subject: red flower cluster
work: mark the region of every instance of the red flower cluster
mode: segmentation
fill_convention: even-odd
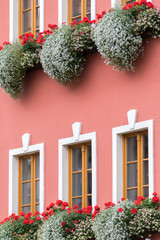
[[[75,20],[71,23],[69,24],[72,26],[78,25],[82,23],[87,23],[91,24],[96,23],[96,20],[90,20],[86,17],[85,17],[79,22],[76,21],[78,20]]]
[[[121,212],[122,214],[123,208],[119,208],[118,211],[119,212]]]
[[[136,208],[132,208],[131,211],[131,213],[136,214],[137,213],[137,209]]]
[[[142,196],[140,196],[135,200],[134,204],[137,205],[139,205],[141,201],[145,200],[146,199]]]
[[[96,14],[96,17],[98,21],[103,18],[103,17],[106,13],[106,11],[102,11],[101,14]]]
[[[27,43],[28,42],[34,42],[35,40],[34,39],[34,35],[31,33],[27,33],[24,35],[20,35],[19,38],[20,39],[22,40],[21,44],[23,45]]]
[[[106,210],[107,209],[111,207],[115,206],[115,204],[111,202],[108,202],[104,204]]]
[[[123,9],[123,10],[127,10],[130,9],[135,6],[139,6],[143,4],[144,4],[149,8],[153,8],[154,7],[152,3],[150,2],[145,1],[147,0],[142,0],[139,2],[134,2],[133,5],[129,3],[124,6]]]

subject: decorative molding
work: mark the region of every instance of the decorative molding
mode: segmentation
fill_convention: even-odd
[[[27,151],[25,153],[23,148],[19,148],[11,150],[9,150],[9,210],[8,214],[10,215],[13,213],[19,214],[18,213],[18,160],[19,156],[25,155],[26,153],[28,154],[32,154],[38,152],[39,152],[40,162],[40,212],[42,213],[44,210],[44,143],[39,143],[41,144],[31,145],[29,146]]]
[[[30,144],[30,134],[28,133],[26,133],[22,135],[22,143],[24,151],[25,153],[27,151]]]
[[[74,137],[70,137],[68,138],[60,139],[59,142],[58,151],[59,149],[59,159],[58,186],[58,198],[63,200],[64,201],[68,201],[68,146],[75,144],[75,142]],[[91,141],[92,151],[92,204],[94,207],[97,203],[97,151],[96,136],[96,132],[91,132],[93,133],[89,133],[81,135],[80,136],[78,142],[79,143],[81,143]]]
[[[123,197],[123,135],[125,134],[134,132],[139,131],[148,130],[148,142],[149,162],[149,197],[152,197],[152,193],[154,192],[154,149],[153,128],[153,120],[147,120],[149,121],[144,121],[136,123],[135,122],[135,126],[134,131],[130,129],[129,125],[119,126],[121,127],[116,127],[112,129],[112,201],[116,203]]]
[[[137,113],[138,111],[134,109],[132,109],[127,112],[128,122],[130,129],[134,129],[135,128],[135,124],[137,119]]]
[[[79,137],[81,133],[81,123],[79,122],[74,122],[76,123],[72,124],[72,128],[74,140],[77,141],[79,140]]]

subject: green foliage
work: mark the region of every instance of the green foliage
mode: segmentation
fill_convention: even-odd
[[[4,91],[8,93],[13,99],[16,99],[20,97],[23,90],[23,80],[25,73],[25,71],[22,65],[21,59],[22,55],[22,46],[19,44],[9,44],[4,46],[3,50],[0,51],[0,87],[2,87]]]

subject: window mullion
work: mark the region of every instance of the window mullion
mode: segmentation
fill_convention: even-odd
[[[141,196],[141,184],[142,186],[141,179],[141,135],[139,132],[137,135],[137,161],[138,167],[137,165],[138,169],[138,175],[137,173],[138,179],[137,178],[138,185],[138,196]]]
[[[140,141],[141,147],[140,159],[141,167],[141,196],[143,196],[143,134],[141,134],[141,143]]]
[[[23,4],[22,0],[19,0],[19,35],[23,34],[22,33],[22,20],[23,22],[22,17],[22,6],[23,8],[22,4]]]
[[[123,196],[126,200],[127,198],[127,139],[125,136],[123,139],[123,156],[124,154],[123,159],[124,159],[123,164]]]
[[[82,208],[85,207],[85,145],[83,145],[81,146],[82,156]]]
[[[34,23],[35,17],[34,14],[35,16],[34,12],[35,8],[34,7],[35,3],[34,5],[34,0],[31,0],[31,31],[34,35],[35,34],[34,31]]]
[[[30,156],[31,160],[31,212],[33,213],[35,209],[35,178],[34,163],[34,155],[32,155]]]
[[[85,16],[86,18],[86,0],[81,0],[81,18],[82,20]]]
[[[68,0],[68,23],[71,23],[72,19],[72,0]]]
[[[72,207],[72,150],[70,147],[68,150],[68,151],[69,166],[68,167],[69,169],[68,174],[69,172],[68,177],[68,201],[69,199],[68,203],[69,201],[69,206]]]

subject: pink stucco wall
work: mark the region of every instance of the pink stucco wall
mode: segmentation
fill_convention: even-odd
[[[155,40],[149,40],[149,43],[145,45],[145,57],[140,59],[136,64],[136,72],[132,73],[120,72],[113,71],[111,66],[106,66],[99,54],[92,55],[87,58],[86,67],[80,79],[79,83],[72,84],[66,87],[60,85],[50,78],[40,70],[29,73],[26,80],[30,83],[30,87],[24,93],[24,97],[20,100],[16,102],[0,89],[0,132],[1,136],[0,141],[1,157],[0,180],[0,186],[2,197],[0,199],[0,206],[2,206],[0,213],[1,218],[8,215],[8,170],[9,166],[8,157],[8,153],[9,149],[18,148],[22,146],[21,135],[28,131],[31,135],[31,144],[45,142],[45,206],[51,202],[56,200],[58,196],[58,139],[64,138],[72,136],[71,124],[79,120],[82,124],[82,134],[97,131],[97,168],[98,204],[102,205],[104,202],[112,199],[112,128],[118,126],[127,124],[127,110],[134,108],[138,110],[138,121],[154,119],[154,142],[155,164],[155,190],[160,193],[160,177],[159,172],[160,164],[159,160],[160,156],[159,148],[160,136],[160,93],[160,85],[159,78],[160,66],[159,62],[160,50],[160,44],[159,39]]]
[[[97,131],[97,168],[98,204],[102,205],[106,201],[112,200],[112,128],[118,126],[127,124],[127,118],[126,114],[128,110],[134,108],[138,110],[138,121],[154,119],[154,131],[155,179],[155,191],[160,192],[160,177],[159,173],[160,165],[160,154],[159,150],[160,134],[160,82],[159,78],[160,68],[160,39],[156,40],[149,40],[149,44],[145,44],[145,56],[136,62],[136,71],[133,73],[120,72],[112,71],[112,67],[104,64],[99,54],[92,55],[87,58],[86,67],[80,79],[79,83],[72,84],[66,87],[63,87],[50,78],[40,70],[32,72],[28,74],[26,80],[30,83],[30,87],[24,93],[24,97],[20,100],[16,102],[0,89],[0,159],[0,188],[1,192],[0,205],[0,219],[8,215],[8,174],[9,164],[8,157],[10,149],[18,148],[22,146],[21,139],[22,134],[29,132],[31,135],[31,144],[45,142],[45,206],[51,202],[56,200],[58,196],[58,139],[72,136],[71,124],[79,120],[82,124],[82,133]],[[3,1],[3,8],[0,8],[0,44],[9,38],[9,1]],[[45,27],[49,23],[57,22],[58,16],[58,5],[57,1],[45,0]],[[98,12],[109,7],[107,0],[97,0],[97,10]],[[153,3],[160,7],[159,1],[154,0]]]

